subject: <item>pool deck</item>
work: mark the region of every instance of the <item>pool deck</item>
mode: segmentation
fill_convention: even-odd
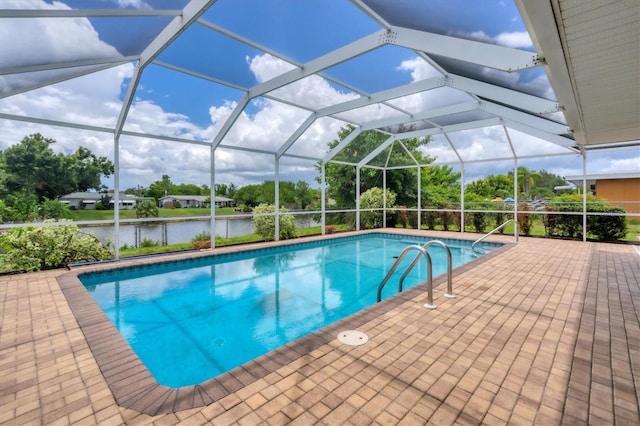
[[[86,304],[81,293],[62,289],[74,275],[62,270],[0,277],[0,424],[156,424],[277,425],[406,424],[541,424],[640,424],[640,245],[609,244],[521,237],[517,242],[454,272],[454,299],[444,298],[444,276],[437,280],[434,311],[423,307],[427,297],[423,288],[413,288],[311,336],[265,356],[218,379],[190,389],[171,390],[152,383],[109,324]],[[345,346],[335,338],[339,331],[356,329],[369,335],[369,342],[361,346]],[[474,239],[474,234],[412,231],[434,237]],[[514,243],[514,237],[492,236],[488,241]],[[73,269],[74,273],[97,268],[90,266]],[[169,256],[178,260],[186,255]]]

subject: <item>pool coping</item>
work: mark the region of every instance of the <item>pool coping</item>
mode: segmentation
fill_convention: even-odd
[[[165,414],[205,406],[217,401],[266,376],[277,369],[286,365],[333,341],[340,331],[355,329],[401,305],[413,300],[426,289],[426,284],[420,284],[308,335],[300,338],[216,377],[197,385],[173,388],[159,384],[144,364],[108,318],[79,280],[78,275],[89,272],[102,271],[158,261],[158,257],[134,261],[104,264],[69,272],[56,278],[61,289],[88,343],[90,349],[118,405],[149,415]],[[455,269],[453,274],[467,271],[513,247],[516,243],[504,243],[504,245]],[[266,246],[262,243],[210,250],[179,256],[187,259],[203,256],[213,256],[234,251],[244,251]],[[396,230],[392,232],[385,230],[374,230],[380,233],[433,237],[425,233],[416,234],[414,230]],[[446,273],[433,278],[434,288],[446,282]],[[275,245],[298,245],[300,240],[288,240]],[[366,234],[371,232],[344,233],[343,237]],[[475,240],[460,234],[460,240],[471,241]],[[324,238],[341,238],[341,234],[332,234]]]

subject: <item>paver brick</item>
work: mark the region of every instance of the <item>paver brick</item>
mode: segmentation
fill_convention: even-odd
[[[216,380],[188,390],[160,390],[149,378],[130,349],[116,348],[122,341],[100,310],[92,306],[88,294],[72,290],[74,283],[61,271],[0,277],[0,423],[113,424],[310,424],[315,422],[362,424],[562,424],[640,424],[639,382],[630,378],[640,376],[640,327],[636,321],[640,304],[640,263],[632,246],[522,238],[519,243],[455,271],[454,277],[455,300],[441,299],[442,286],[436,288],[437,310],[424,310],[424,291],[411,289],[330,329],[267,355]],[[371,339],[366,345],[354,348],[341,345],[333,337],[345,327],[365,331]],[[147,405],[160,415],[153,417],[115,402]],[[511,241],[507,236],[493,236],[495,240]],[[175,414],[162,411],[183,408]],[[444,277],[438,277],[435,284],[444,283]],[[458,237],[462,234],[435,234]]]

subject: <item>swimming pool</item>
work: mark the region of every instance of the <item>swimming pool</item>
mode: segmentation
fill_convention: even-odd
[[[375,303],[377,287],[404,247],[413,244],[423,244],[433,238],[375,233],[177,261],[80,274],[79,278],[91,295],[160,384],[174,388],[201,383],[298,338],[313,332]],[[468,241],[443,240],[451,248],[454,268],[475,258]],[[433,259],[434,277],[446,271],[445,250],[434,245],[428,250]],[[405,289],[426,281],[425,265],[423,260],[405,280]],[[383,293],[383,299],[397,292],[397,280],[404,270],[402,265]],[[483,247],[487,251],[501,245],[487,242]],[[407,256],[404,262],[408,264],[414,256]]]

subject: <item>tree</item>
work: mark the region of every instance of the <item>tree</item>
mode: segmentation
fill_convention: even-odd
[[[536,186],[532,189],[531,196],[540,199],[549,199],[555,196],[555,192],[554,188],[558,186],[562,186],[566,185],[566,181],[563,177],[548,172],[544,170],[538,171],[539,177],[536,181]]]
[[[145,193],[145,196],[152,197],[157,201],[161,198],[167,195],[171,194],[171,191],[174,185],[168,175],[162,175],[162,179],[160,181],[156,181],[151,184]],[[171,195],[176,195],[175,193]]]
[[[386,193],[386,206],[391,208],[395,206],[396,194],[392,191],[388,189],[384,191],[380,188],[374,187],[364,192],[360,197],[360,209],[376,209],[376,211],[365,211],[361,212],[361,229],[368,229],[383,228],[383,213],[381,210],[385,205],[385,191]]]
[[[336,203],[338,207],[353,208],[355,204],[356,193],[356,168],[353,166],[329,162],[325,167],[325,179],[328,186],[327,193]],[[397,194],[397,203],[401,205],[413,206],[417,205],[417,168],[387,170],[387,188],[392,190]],[[348,159],[353,162],[363,158],[386,140],[390,136],[376,131],[365,131],[360,134],[344,148],[336,159]],[[382,170],[367,168],[362,168],[360,172],[360,189],[361,193],[373,187],[381,187],[383,183]],[[429,138],[413,138],[401,140],[407,149],[419,163],[423,165],[431,163],[433,159],[423,154],[417,149],[429,142]],[[382,155],[388,155],[388,164],[406,164],[407,153],[402,149],[393,149],[389,152],[385,150]],[[329,150],[334,148],[353,131],[354,126],[348,126],[340,129],[337,139],[329,143]],[[316,169],[321,170],[321,164],[316,164]]]
[[[421,169],[421,185],[422,207],[438,207],[451,202],[455,202],[460,200],[460,178],[461,174],[458,172],[454,172],[450,166],[428,166]]]
[[[112,174],[114,170],[113,163],[105,157],[97,157],[86,148],[82,147],[70,155],[65,155],[61,153],[55,154],[51,147],[56,142],[37,133],[26,137],[19,143],[8,148],[0,154],[0,163],[3,170],[0,173],[0,183],[4,187],[0,192],[7,194],[35,194],[39,200],[56,198],[67,193],[92,189],[98,190],[101,185],[101,175],[108,176]]]
[[[145,200],[137,207],[136,212],[136,218],[150,218],[159,216],[159,210],[156,204],[151,200]]]
[[[261,185],[254,184],[244,186],[238,189],[234,197],[234,199],[238,205],[243,205],[249,207],[254,207],[260,204],[261,189]]]
[[[306,182],[302,181],[295,183],[288,181],[279,181],[279,205],[294,209],[304,209],[314,201],[317,197],[317,191],[312,190]],[[234,198],[237,204],[253,207],[263,204],[275,204],[275,181],[269,180],[262,183],[249,185],[242,187],[235,191]]]
[[[518,172],[518,190],[520,195],[529,200],[532,190],[536,185],[536,182],[542,177],[538,172],[532,171],[525,167],[518,167],[517,174]],[[513,179],[513,171],[509,174]]]
[[[479,179],[466,185],[465,190],[465,194],[476,194],[483,199],[493,199],[497,197],[503,198],[512,197],[513,195],[513,178],[505,175],[490,175],[482,179]]]
[[[256,233],[262,237],[266,241],[274,240],[275,232],[275,206],[268,204],[264,204],[254,209],[255,216],[253,217],[253,221]],[[295,218],[290,214],[286,208],[281,208],[279,211],[279,239],[285,239],[294,238],[296,235],[296,225]]]

